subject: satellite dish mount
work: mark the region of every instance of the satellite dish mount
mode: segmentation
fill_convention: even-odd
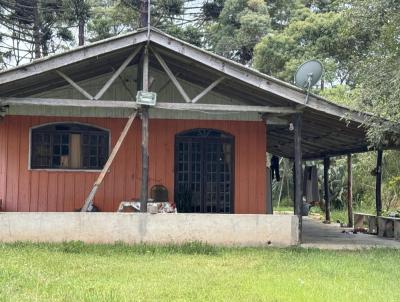
[[[296,86],[303,89],[307,90],[307,93],[305,103],[307,104],[311,87],[315,85],[321,78],[324,72],[323,66],[321,62],[317,60],[311,60],[302,64],[298,69],[295,75],[294,80]]]

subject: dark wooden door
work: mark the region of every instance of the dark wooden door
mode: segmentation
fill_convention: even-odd
[[[233,137],[222,132],[209,129],[195,129],[176,136],[175,151],[175,202],[179,212],[212,213],[233,213],[233,166],[234,148]]]

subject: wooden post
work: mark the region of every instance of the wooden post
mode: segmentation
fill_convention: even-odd
[[[293,190],[293,198],[292,198],[294,210],[294,214],[297,215],[296,200],[296,173],[295,162],[293,159],[292,174]]]
[[[382,164],[383,152],[382,150],[378,150],[377,155],[376,175],[376,210],[377,216],[381,216],[382,212],[382,207],[381,192],[382,172]]]
[[[295,176],[295,213],[297,214],[299,221],[299,243],[301,243],[302,237],[302,159],[301,138],[302,122],[302,118],[301,114],[294,114],[294,164],[295,172],[294,170]]]
[[[271,169],[267,167],[266,168],[266,189],[267,187],[266,194],[266,213],[269,214],[273,214],[272,194],[272,184]],[[278,206],[279,208],[279,204],[278,202]]]
[[[352,155],[348,153],[347,158],[348,178],[348,188],[347,192],[348,210],[348,227],[353,227],[354,223],[353,222],[353,206],[352,202],[353,198],[352,191]]]
[[[329,157],[325,157],[324,160],[324,187],[325,207],[325,221],[328,223],[330,223],[331,219],[330,212],[330,207],[331,207],[330,203],[329,184],[329,173],[330,163],[330,159]]]
[[[142,172],[141,193],[141,197],[140,212],[147,212],[148,190],[149,161],[148,147],[149,133],[149,111],[147,106],[143,106],[141,111],[142,127],[141,133],[142,137],[141,143],[142,163]],[[148,91],[149,78],[148,76],[149,68],[149,64],[148,47],[146,47],[144,53],[142,65],[142,91]]]

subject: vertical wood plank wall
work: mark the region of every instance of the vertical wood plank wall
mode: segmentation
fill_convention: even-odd
[[[65,122],[72,121],[91,124],[109,129],[111,134],[111,146],[115,144],[126,122],[127,119],[59,117],[7,116],[0,123],[0,195],[2,211],[73,211],[80,208],[86,196],[90,191],[98,173],[94,172],[28,170],[29,146],[29,131],[30,127],[53,122]],[[230,133],[235,137],[235,182],[234,203],[235,213],[266,213],[265,162],[266,142],[264,122],[185,120],[173,120],[151,119],[149,126],[149,146],[150,166],[149,181],[150,187],[156,184],[163,184],[168,188],[170,201],[174,195],[174,149],[175,135],[179,132],[195,128],[214,128]],[[139,198],[140,194],[141,173],[140,140],[140,120],[136,119],[124,142],[95,198],[95,204],[103,211],[115,211],[121,200]]]

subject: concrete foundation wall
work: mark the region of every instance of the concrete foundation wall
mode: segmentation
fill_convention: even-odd
[[[0,241],[5,242],[25,241],[46,242],[81,241],[89,243],[110,243],[119,241],[132,244],[137,243],[154,243],[158,244],[200,241],[215,245],[254,246],[289,246],[298,244],[298,218],[292,215],[228,214],[161,214],[115,213],[47,213],[42,212],[30,213],[10,213],[0,213]]]

